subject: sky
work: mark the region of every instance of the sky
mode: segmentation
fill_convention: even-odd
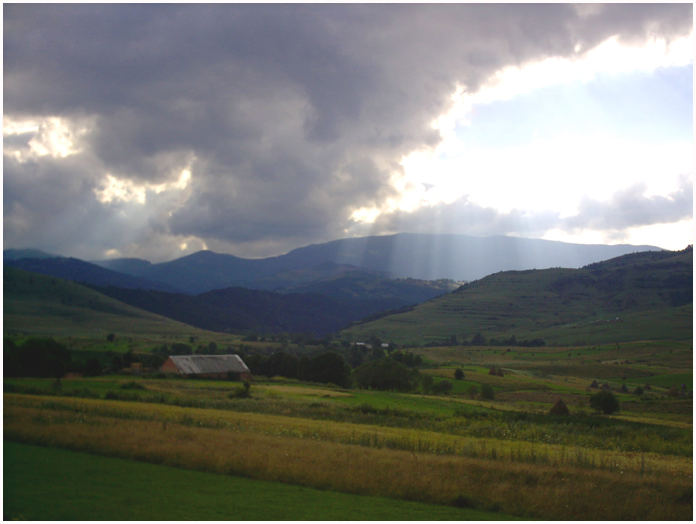
[[[406,232],[520,236],[581,243],[644,244],[680,250],[693,242],[693,16],[691,4],[391,4],[207,4],[3,4],[3,248],[31,248],[91,260],[121,257],[166,261],[203,249],[253,258],[277,255],[301,246],[348,237]]]

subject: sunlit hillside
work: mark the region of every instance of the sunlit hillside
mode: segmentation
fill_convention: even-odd
[[[547,344],[579,344],[648,339],[683,339],[692,337],[692,248],[679,252],[650,252],[628,255],[579,269],[555,269],[501,272],[468,284],[449,294],[429,301],[404,312],[352,327],[343,333],[345,337],[357,340],[375,337],[399,343],[422,344],[450,342],[468,343],[479,333],[485,341],[505,341],[514,336],[516,341],[541,339]]]
[[[170,319],[135,308],[101,294],[84,286],[65,280],[27,272],[6,266],[4,270],[3,311],[4,331],[6,335],[19,335],[24,334],[54,336],[104,336],[111,332],[173,336],[191,335],[203,331]]]

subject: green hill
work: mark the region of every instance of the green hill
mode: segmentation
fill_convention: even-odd
[[[388,341],[406,344],[436,344],[453,341],[469,343],[478,332],[487,340],[506,341],[514,336],[517,341],[543,339],[546,344],[569,344],[574,345],[646,339],[684,339],[692,337],[692,247],[682,251],[634,253],[578,269],[554,269],[500,272],[470,283],[447,295],[431,300],[404,312],[354,326],[343,332],[344,337],[359,341],[375,336]]]
[[[129,306],[76,283],[48,276],[28,272],[5,266],[3,278],[4,284],[3,296],[4,304],[3,317],[5,335],[84,336],[98,336],[102,337],[111,332],[126,333],[137,335],[190,335],[200,331],[190,326]]]

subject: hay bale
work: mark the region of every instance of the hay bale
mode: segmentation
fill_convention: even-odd
[[[566,405],[561,398],[559,399],[550,410],[548,414],[555,415],[569,415],[570,413]]]

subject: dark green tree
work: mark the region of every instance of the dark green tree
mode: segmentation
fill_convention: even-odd
[[[391,358],[384,358],[379,360],[367,362],[354,371],[353,376],[356,383],[362,388],[366,388],[383,390],[406,391],[412,391],[416,389],[421,381],[418,372],[409,368],[405,365]]]
[[[327,352],[301,362],[301,368],[300,370],[301,378],[312,381],[328,383],[332,383],[344,387],[349,387],[351,384],[351,377],[350,368],[341,355],[333,352]]]
[[[268,368],[268,376],[282,376],[288,378],[297,378],[299,375],[299,360],[296,356],[280,351],[278,351],[269,357],[267,364]]]
[[[464,377],[464,373],[462,369],[461,368],[457,368],[454,373],[454,378],[457,380],[462,380]]]
[[[66,347],[52,339],[34,338],[26,341],[19,347],[5,347],[3,352],[4,362],[4,376],[49,377],[57,378],[65,375],[72,363],[70,353]]]
[[[84,368],[84,376],[96,376],[102,374],[102,367],[98,359],[94,358],[89,358],[86,362]]]
[[[599,411],[605,414],[610,414],[619,410],[619,403],[614,394],[609,391],[603,390],[590,397],[590,405],[594,410]]]
[[[478,333],[477,332],[473,338],[472,337],[471,345],[484,345],[486,344],[486,340],[484,336],[479,332]]]

